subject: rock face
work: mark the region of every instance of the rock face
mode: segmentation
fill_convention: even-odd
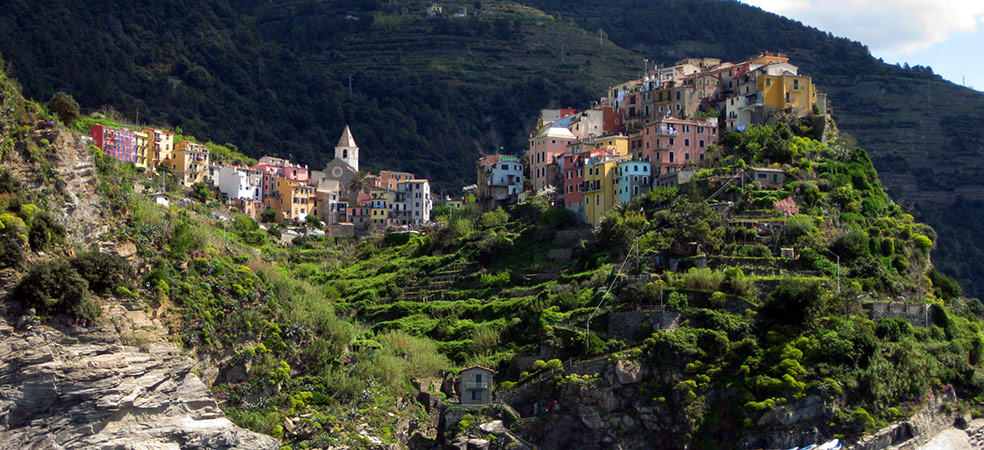
[[[176,347],[151,334],[134,343],[133,333],[121,340],[121,331],[140,322],[128,321],[124,308],[111,306],[107,319],[90,328],[72,327],[61,330],[36,324],[29,319],[18,319],[16,329],[4,318],[0,318],[0,449],[233,449],[276,449],[281,444],[275,439],[239,428],[224,416],[208,389],[191,370],[194,361],[181,355]]]

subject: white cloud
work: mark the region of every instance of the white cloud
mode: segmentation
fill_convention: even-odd
[[[979,21],[984,22],[984,1],[978,0],[743,0],[748,3],[832,33],[860,41],[869,46],[873,53],[906,53],[945,41],[952,32],[975,32]]]

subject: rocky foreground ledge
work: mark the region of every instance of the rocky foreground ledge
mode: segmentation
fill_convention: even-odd
[[[155,333],[153,323],[139,318],[134,322],[132,313],[139,315],[142,311],[126,311],[117,306],[105,323],[88,328],[76,327],[54,328],[37,324],[26,315],[17,317],[0,314],[0,449],[126,449],[130,450],[201,449],[277,449],[280,444],[276,439],[240,428],[223,415],[207,387],[191,370],[194,362]]]

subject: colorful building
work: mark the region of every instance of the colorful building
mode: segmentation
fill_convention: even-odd
[[[708,146],[718,139],[717,119],[688,119],[666,118],[647,125],[641,132],[641,148],[637,148],[632,155],[633,159],[652,163],[653,174],[667,173],[688,164],[698,163],[705,159]]]
[[[205,182],[210,164],[209,152],[200,144],[186,140],[177,144],[170,159],[160,162],[169,168],[180,184],[186,187],[190,187],[197,182]]]
[[[136,140],[135,164],[137,167],[150,168],[154,165],[150,156],[149,134],[143,131],[134,131],[134,135]]]
[[[616,168],[619,162],[629,158],[626,156],[603,155],[586,158],[584,166],[584,181],[582,181],[584,202],[584,215],[587,222],[595,226],[599,225],[606,212],[615,206],[617,197]]]
[[[556,184],[556,180],[550,179],[548,175],[548,166],[562,155],[568,151],[568,145],[579,140],[568,128],[549,127],[546,131],[530,139],[530,147],[527,154],[530,165],[530,174],[531,186],[534,191],[538,191],[549,185]]]
[[[169,160],[173,157],[174,143],[174,134],[170,132],[163,130],[151,128],[145,128],[140,131],[148,136],[148,168],[154,168],[163,161]]]
[[[278,212],[276,220],[285,220],[299,222],[303,222],[309,214],[320,216],[315,200],[316,194],[315,187],[309,186],[305,183],[283,177],[277,177],[274,182],[275,190],[273,196],[264,198],[264,203],[270,208]]]
[[[94,145],[100,148],[104,156],[108,156],[123,162],[137,163],[137,138],[134,132],[128,129],[120,129],[109,127],[102,125],[95,125],[90,128],[90,137],[92,137]]]
[[[476,203],[480,211],[486,212],[491,211],[501,206],[515,202],[524,187],[523,166],[517,157],[505,155],[487,155],[478,160],[476,199]]]
[[[411,180],[415,178],[414,174],[407,172],[392,171],[386,170],[381,170],[379,176],[380,187],[392,190],[397,190],[397,184],[404,181]]]
[[[617,202],[628,204],[634,197],[648,192],[652,186],[653,180],[650,162],[631,160],[623,160],[618,162],[615,171],[617,190]]]

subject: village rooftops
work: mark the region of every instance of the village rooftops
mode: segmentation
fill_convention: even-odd
[[[550,127],[544,132],[537,136],[538,138],[543,137],[548,138],[563,139],[567,139],[576,140],[577,138],[568,128],[558,127]]]

